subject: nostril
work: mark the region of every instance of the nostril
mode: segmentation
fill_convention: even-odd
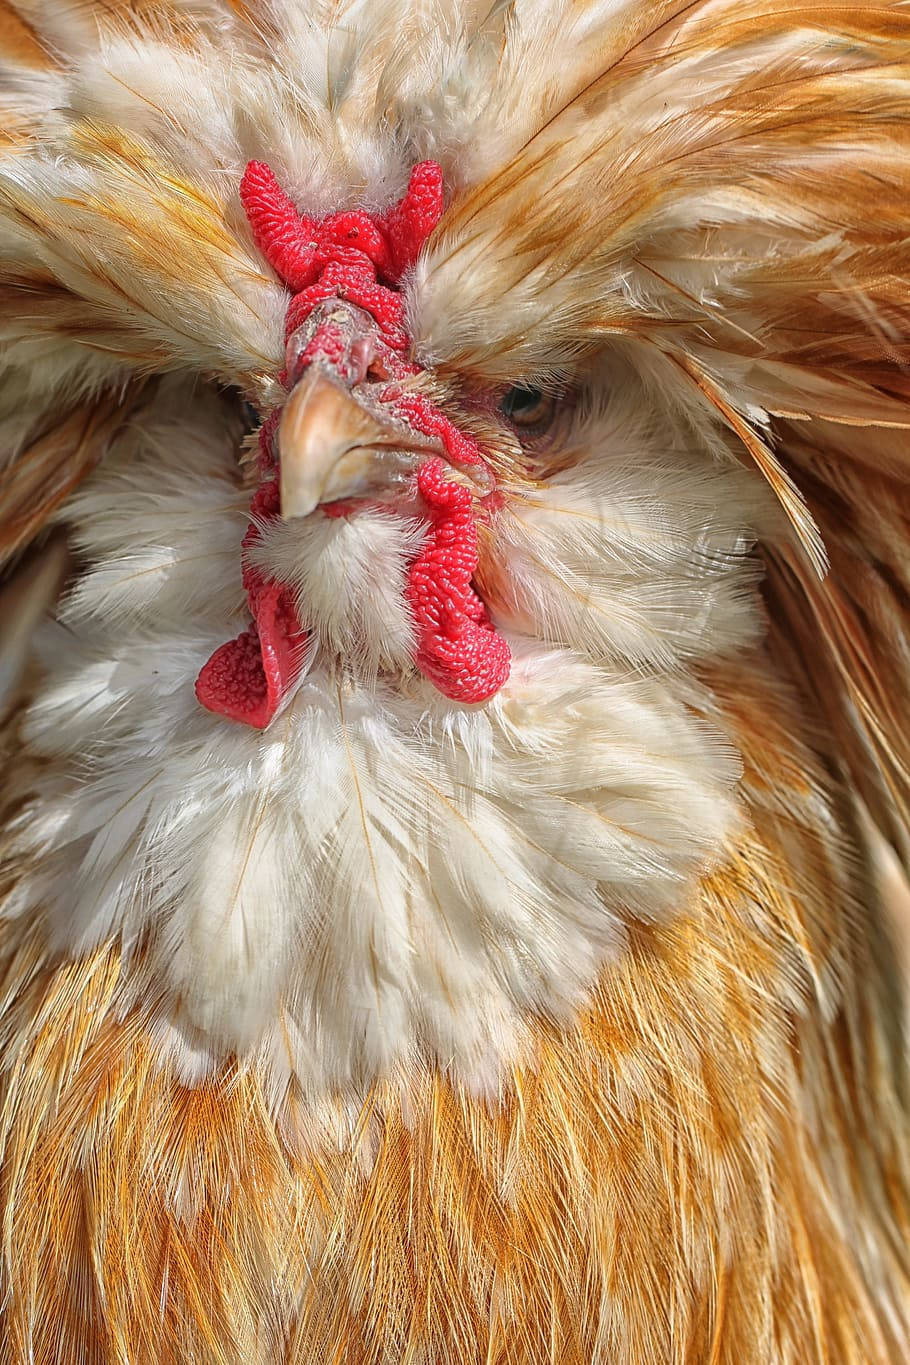
[[[369,372],[376,353],[375,339],[370,335],[358,338],[351,345],[349,355],[349,373],[352,384],[356,386],[366,378]]]
[[[388,357],[378,354],[373,357],[366,371],[365,379],[369,382],[385,382],[391,378],[393,372],[388,363]]]

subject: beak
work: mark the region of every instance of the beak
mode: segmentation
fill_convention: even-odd
[[[334,380],[320,367],[312,367],[292,390],[283,411],[279,427],[281,515],[286,519],[308,516],[320,503],[371,496],[412,471],[417,455],[438,455],[442,449],[438,441],[414,436],[403,426],[376,416],[363,407],[346,387]]]

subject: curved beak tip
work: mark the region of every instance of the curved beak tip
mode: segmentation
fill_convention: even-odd
[[[415,453],[437,453],[425,439],[417,442],[392,421],[376,416],[365,408],[346,386],[319,367],[309,370],[291,392],[283,410],[277,437],[280,460],[281,515],[286,519],[308,516],[320,504],[372,495],[387,482],[391,469],[401,469],[401,459],[413,461]]]

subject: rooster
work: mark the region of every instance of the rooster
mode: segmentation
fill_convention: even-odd
[[[4,559],[0,851],[0,1335],[3,1365],[722,1365],[890,1365],[910,1359],[910,1202],[900,973],[873,866],[873,828],[905,859],[910,771],[908,253],[910,13],[904,3],[699,0],[0,0],[0,554]]]

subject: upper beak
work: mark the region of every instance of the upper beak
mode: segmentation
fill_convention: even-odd
[[[321,503],[368,496],[380,490],[397,474],[402,475],[413,467],[415,454],[439,455],[441,444],[428,437],[415,437],[402,425],[387,421],[364,408],[346,387],[332,378],[324,369],[314,365],[293,389],[284,407],[278,431],[281,512],[284,519],[307,516]]]

